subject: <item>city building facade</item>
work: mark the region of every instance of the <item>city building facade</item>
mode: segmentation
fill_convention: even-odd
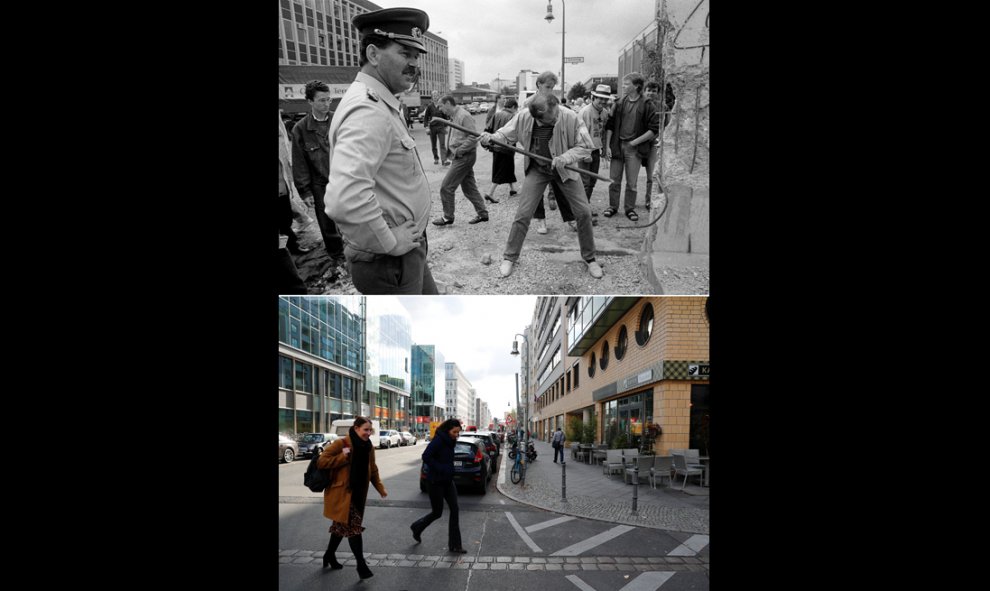
[[[446,362],[446,403],[447,417],[460,419],[464,427],[475,424],[474,394],[473,387],[455,362]]]
[[[367,298],[367,318],[366,322],[367,350],[364,406],[369,406],[369,414],[365,415],[377,419],[383,429],[409,430],[413,425],[411,418],[411,377],[410,358],[412,345],[410,316],[404,307],[392,298]]]
[[[671,449],[696,448],[708,456],[710,407],[709,382],[709,325],[706,310],[707,296],[678,297],[563,297],[563,346],[573,363],[565,367],[572,377],[569,386],[565,376],[562,387],[558,377],[554,386],[558,390],[543,388],[537,403],[540,419],[537,423],[538,434],[545,436],[551,426],[566,423],[571,417],[595,424],[595,440],[616,447],[635,447],[666,456]],[[543,384],[554,381],[556,373],[551,370]]]
[[[446,372],[444,358],[434,345],[421,345],[413,344],[411,353],[412,363],[411,377],[412,381],[412,388],[411,392],[413,419],[410,423],[414,428],[410,430],[420,438],[430,433],[430,422],[445,420],[445,398]]]
[[[454,58],[448,58],[448,79],[449,85],[448,90],[454,90],[459,86],[464,85],[464,63],[462,60]]]
[[[560,415],[547,414],[542,411],[548,404],[558,400],[577,385],[571,382],[580,379],[580,375],[573,369],[578,360],[569,356],[565,344],[563,328],[566,316],[563,297],[538,297],[530,330],[529,339],[532,345],[534,400],[535,404],[532,408],[531,419],[536,435],[544,439],[558,427],[564,428],[564,417]]]
[[[280,6],[279,31],[279,65],[344,66],[360,67],[360,33],[352,24],[352,20],[356,15],[382,9],[377,4],[363,0],[279,0]],[[448,88],[447,40],[428,31],[424,35],[428,54],[421,55],[419,64],[421,75],[418,85],[420,94],[428,96],[434,89],[443,92]],[[280,86],[280,98],[290,98],[283,95],[285,89]]]
[[[305,297],[282,296],[278,300],[278,431],[289,434],[327,431],[333,420],[353,417],[361,412],[361,394],[364,390],[366,347],[366,298],[361,296]]]

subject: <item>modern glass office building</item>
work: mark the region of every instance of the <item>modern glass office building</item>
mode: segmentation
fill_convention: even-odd
[[[369,415],[380,421],[382,429],[410,430],[414,423],[410,419],[411,366],[411,351],[412,345],[410,317],[405,308],[393,297],[384,296],[367,298],[367,367],[365,385],[366,398],[364,402],[370,406]]]
[[[286,434],[328,431],[332,420],[352,417],[360,412],[360,394],[364,392],[366,348],[366,298],[362,296],[309,297],[305,296],[281,296],[278,301],[278,431]]]
[[[446,375],[444,358],[434,345],[412,345],[412,400],[415,432],[420,436],[429,433],[430,422],[444,419]]]

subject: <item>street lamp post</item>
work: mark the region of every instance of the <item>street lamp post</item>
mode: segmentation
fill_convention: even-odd
[[[523,372],[525,381],[523,390],[526,403],[525,407],[524,420],[522,424],[524,430],[521,438],[522,444],[520,449],[521,457],[525,461],[529,440],[529,408],[530,400],[528,377],[529,379],[528,366],[528,359],[529,355],[528,340],[524,334],[517,333],[513,336],[519,336],[523,338],[526,349],[526,354],[523,358]],[[511,355],[519,355],[518,342],[514,340]]]
[[[562,6],[562,28],[561,32],[562,38],[562,51],[561,74],[561,93],[562,103],[565,96],[565,78],[564,74],[565,56],[565,43],[566,5],[565,0],[561,0]],[[545,19],[549,24],[554,18],[552,11],[552,3],[548,1],[547,12]]]

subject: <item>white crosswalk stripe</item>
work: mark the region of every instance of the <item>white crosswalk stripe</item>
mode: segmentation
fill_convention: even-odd
[[[648,571],[642,573],[624,586],[618,591],[655,591],[661,587],[664,583],[672,577],[675,573],[671,571]],[[585,582],[577,575],[570,575],[565,578],[570,581],[582,591],[598,591],[593,587]]]
[[[627,532],[636,529],[635,527],[626,525],[620,525],[582,541],[555,552],[550,556],[575,556],[602,544]]]
[[[699,535],[693,535],[680,545],[667,554],[669,556],[694,556],[709,544],[709,535]]]

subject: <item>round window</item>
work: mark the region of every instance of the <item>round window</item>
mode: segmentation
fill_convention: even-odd
[[[654,312],[652,304],[648,303],[644,305],[644,306],[640,316],[639,326],[636,335],[636,341],[641,346],[645,346],[648,342],[651,336],[652,332],[654,317]]]
[[[596,357],[594,352],[591,353],[590,363],[588,367],[588,373],[589,377],[593,377],[595,375],[596,367]]]
[[[621,360],[623,358],[626,351],[627,341],[627,328],[623,325],[620,330],[617,341],[617,343],[614,349],[615,356],[617,360]]]
[[[603,371],[606,369],[609,361],[609,345],[607,340],[603,344],[601,353],[600,366]]]

